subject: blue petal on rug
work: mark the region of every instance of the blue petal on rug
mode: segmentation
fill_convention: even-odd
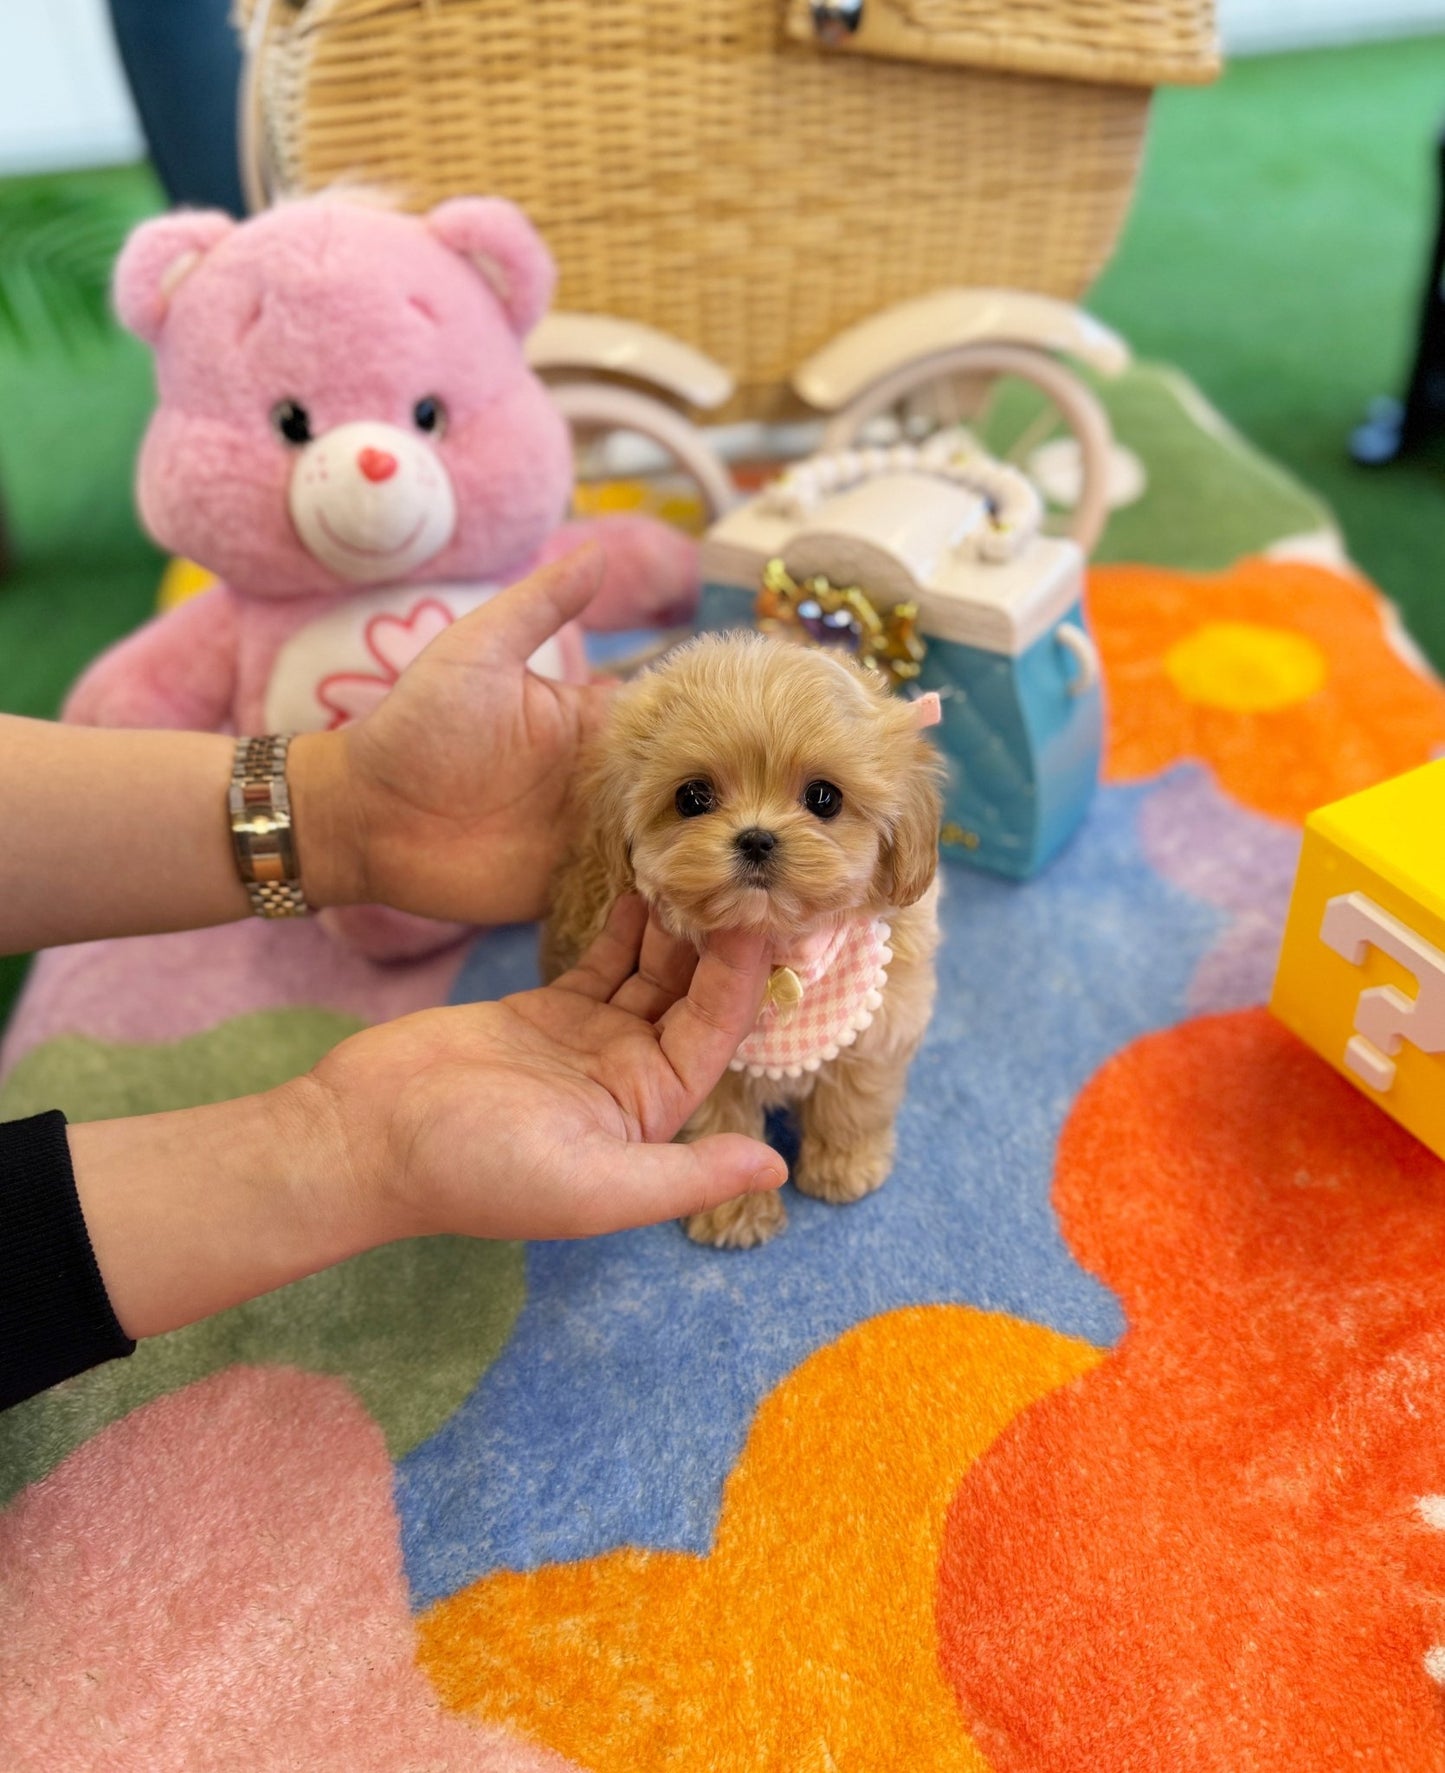
[[[1056,1139],[1078,1090],[1104,1061],[1142,1034],[1182,1019],[1195,969],[1231,923],[1230,913],[1174,886],[1148,863],[1139,838],[1140,809],[1170,784],[1103,788],[1080,836],[1044,876],[1023,886],[948,864],[938,1012],[911,1076],[894,1175],[878,1194],[836,1209],[787,1191],[789,1226],[771,1245],[744,1253],[699,1249],[673,1224],[580,1243],[533,1244],[528,1250],[527,1301],[507,1346],[457,1414],[398,1463],[397,1494],[412,1601],[422,1607],[501,1567],[520,1571],[630,1545],[704,1553],[711,1543],[722,1489],[758,1404],[800,1361],[865,1318],[913,1304],[955,1302],[1014,1314],[1105,1345],[1123,1330],[1115,1297],[1077,1265],[1060,1238],[1049,1201]],[[535,932],[513,928],[480,940],[459,976],[454,1001],[493,997],[535,982]]]

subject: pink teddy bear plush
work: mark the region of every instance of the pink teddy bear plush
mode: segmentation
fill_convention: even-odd
[[[644,517],[565,523],[574,474],[568,425],[524,358],[524,338],[549,305],[556,272],[544,244],[517,207],[497,198],[456,198],[419,217],[334,195],[289,203],[239,225],[218,212],[175,213],[140,226],[116,266],[115,299],[123,323],[154,347],[160,400],[141,449],[137,486],[142,520],[162,547],[200,563],[222,582],[153,621],[100,658],[74,688],[64,714],[75,723],[258,732],[315,730],[342,724],[374,706],[413,657],[444,627],[535,567],[600,532],[607,546],[603,585],[587,614],[589,627],[623,629],[685,618],[696,595],[696,547],[680,533]],[[374,959],[419,955],[457,936],[457,930],[371,907],[329,914],[333,931]],[[586,675],[581,636],[571,625],[532,659],[535,670],[576,681]]]

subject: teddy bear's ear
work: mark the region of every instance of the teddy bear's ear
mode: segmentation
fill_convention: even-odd
[[[114,305],[122,324],[147,342],[157,343],[176,287],[213,247],[238,225],[221,211],[179,211],[141,224],[130,234],[117,261],[113,282]]]
[[[426,220],[433,233],[450,248],[473,262],[491,285],[519,337],[525,337],[549,307],[556,281],[556,266],[540,235],[517,206],[501,198],[462,197],[445,201],[429,212]]]

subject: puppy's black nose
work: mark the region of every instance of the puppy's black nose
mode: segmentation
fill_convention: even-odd
[[[750,827],[739,832],[734,839],[737,848],[749,863],[761,864],[767,861],[776,844],[776,838],[774,832],[758,827]]]

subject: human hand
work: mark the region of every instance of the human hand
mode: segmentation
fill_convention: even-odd
[[[71,1125],[70,1150],[87,1231],[117,1318],[134,1338],[174,1329],[395,1238],[450,1232],[497,1238],[583,1236],[699,1212],[735,1195],[778,1186],[786,1177],[782,1159],[760,1142],[729,1133],[682,1145],[667,1144],[716,1083],[758,1013],[768,968],[758,935],[719,932],[702,955],[661,931],[636,898],[619,901],[603,934],[572,971],[550,986],[482,1005],[426,1011],[344,1041],[308,1075],[258,1095],[166,1113]]]
[[[641,900],[626,897],[615,906],[603,933],[573,970],[549,986],[485,1004],[423,1012],[348,1038],[294,1086],[308,1122],[330,1126],[334,1159],[320,1168],[348,1178],[341,1237],[355,1248],[400,1237],[450,1232],[495,1238],[559,1238],[594,1234],[701,1211],[735,1195],[779,1186],[787,1175],[782,1159],[766,1145],[740,1135],[718,1135],[684,1145],[667,1143],[712,1089],[757,1016],[768,971],[763,941],[753,932],[719,932],[701,955],[651,921]],[[321,1209],[335,1216],[334,1198]]]
[[[547,882],[570,837],[565,816],[579,751],[606,715],[607,689],[558,683],[529,671],[526,661],[536,649],[585,608],[603,580],[601,550],[590,546],[532,575],[449,627],[417,657],[375,711],[337,732],[299,736],[291,746],[289,774],[306,889],[317,905],[380,904],[434,918],[478,924],[527,920],[543,912]]]
[[[785,1178],[784,1162],[764,1144],[736,1134],[667,1144],[715,1084],[756,1017],[768,968],[759,936],[736,931],[715,935],[702,957],[649,921],[639,899],[616,905],[605,931],[574,970],[549,987],[470,1007],[426,1011],[345,1040],[309,1074],[265,1093],[173,1112],[71,1125],[70,1152],[88,1234],[119,1323],[134,1338],[175,1329],[395,1238],[450,1232],[496,1238],[585,1236],[701,1211],[738,1194],[778,1186]]]

